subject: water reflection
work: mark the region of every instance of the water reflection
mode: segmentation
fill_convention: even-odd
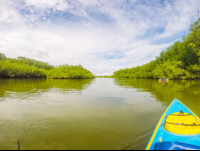
[[[199,112],[200,104],[200,81],[198,80],[173,80],[165,81],[164,83],[154,79],[115,79],[115,84],[125,88],[132,88],[137,89],[138,92],[147,92],[151,93],[152,97],[156,98],[158,100],[157,101],[161,102],[164,106],[168,106],[174,98],[178,99],[190,108],[195,111],[200,115],[200,110]]]
[[[49,79],[0,79],[0,97],[12,97],[12,95],[19,94],[26,96],[38,95],[42,93],[43,92],[51,91],[52,89],[59,91],[59,93],[71,93],[80,94],[83,89],[85,89],[92,83],[93,79]]]

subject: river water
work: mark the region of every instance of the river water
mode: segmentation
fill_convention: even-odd
[[[124,149],[128,150],[141,149],[145,149],[148,142],[157,123],[164,112],[173,99],[176,97],[200,117],[200,81],[189,81],[183,80],[177,81],[173,80],[169,80],[169,82],[163,83],[157,80],[145,79],[123,79],[101,78],[95,79],[65,80],[51,79],[53,80],[39,79],[0,79],[0,149],[18,149],[17,142],[19,138],[21,149],[111,149]]]

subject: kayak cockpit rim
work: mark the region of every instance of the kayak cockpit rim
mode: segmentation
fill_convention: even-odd
[[[171,103],[166,110],[159,121],[157,125],[155,130],[154,131],[152,136],[145,150],[149,150],[153,142],[158,130],[160,125],[161,125],[161,123],[165,117],[166,114],[168,110],[175,100],[177,100],[178,99],[174,99],[174,101],[171,102]]]

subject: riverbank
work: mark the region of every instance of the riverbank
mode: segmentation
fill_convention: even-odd
[[[132,68],[122,69],[119,70],[114,72],[113,77],[120,78],[135,78],[154,79],[159,79],[163,77],[164,75],[166,78],[173,79],[200,79],[200,42],[199,44],[200,36],[200,19],[191,25],[190,32],[188,35],[184,36],[183,37],[182,41],[177,41],[171,46],[161,52],[159,56],[156,57],[156,59],[146,64]]]

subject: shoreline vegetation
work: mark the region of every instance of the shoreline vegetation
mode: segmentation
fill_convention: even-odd
[[[104,76],[95,76],[95,78],[113,78],[113,76],[111,74],[110,76],[106,75]]]
[[[0,54],[0,78],[39,78],[58,79],[91,79],[95,77],[90,71],[84,68],[80,65],[73,66],[68,64],[56,66],[50,65],[50,64],[39,61],[32,59],[23,57],[19,57],[16,59],[10,58],[6,58],[5,54],[1,53]]]
[[[164,76],[168,79],[178,79],[183,80],[188,79],[199,79],[200,77],[200,17],[195,23],[191,25],[190,29],[190,33],[186,36],[182,36],[182,41],[176,41],[173,45],[169,47],[164,51],[161,52],[159,56],[156,57],[156,59],[146,64],[132,68],[121,69],[117,71],[114,72],[113,77],[116,78],[131,78],[152,79],[160,79]]]

